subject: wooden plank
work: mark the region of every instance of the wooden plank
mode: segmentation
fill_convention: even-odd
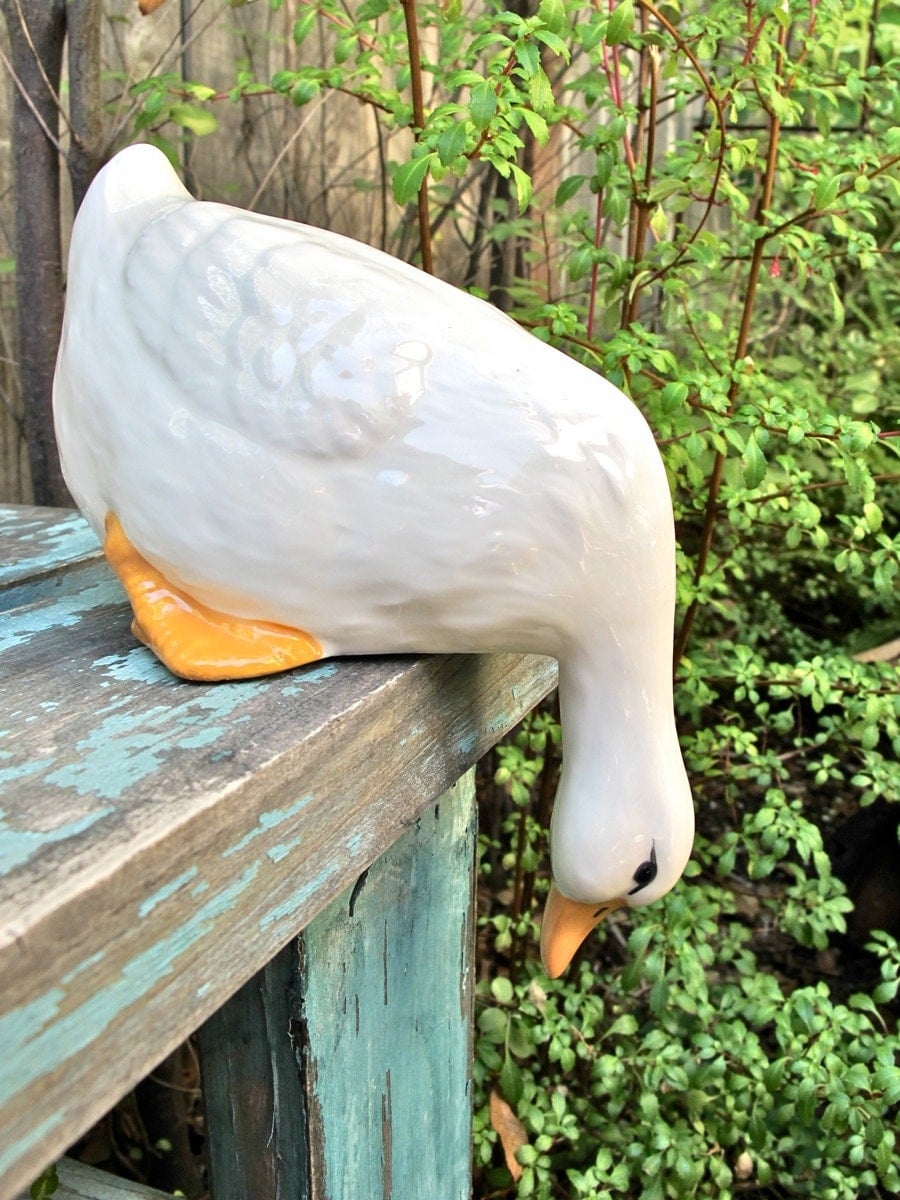
[[[215,1200],[244,1200],[252,1195],[281,1200],[357,1200],[361,1196],[413,1200],[423,1196],[462,1200],[470,1195],[472,950],[475,829],[474,783],[471,774],[443,795],[359,880],[314,920],[305,933],[206,1023],[201,1033],[212,1190]],[[308,1137],[302,1118],[311,1115]]]
[[[299,949],[296,937],[202,1025],[199,1034],[210,1184],[214,1200],[246,1200],[250,1197],[264,1197],[268,1200],[309,1200],[309,1176],[306,1103],[294,1041],[302,1007],[299,990]]]
[[[391,1200],[418,1200],[422,1197],[464,1200],[471,1194],[471,1031],[473,988],[475,806],[471,775],[422,816],[404,838],[370,869],[353,893],[328,908],[304,933],[303,987],[312,1188],[312,1200],[357,1200],[361,1196]]]
[[[57,1156],[383,852],[412,821],[554,685],[555,665],[548,659],[514,656],[406,658],[328,662],[264,681],[204,686],[175,681],[129,636],[129,617],[116,581],[104,573],[87,587],[7,612],[0,623],[0,974],[0,1200],[15,1193],[40,1164]]]
[[[133,1181],[122,1179],[91,1167],[72,1159],[64,1158],[57,1165],[59,1187],[53,1194],[53,1200],[172,1200],[167,1194]],[[16,1200],[29,1200],[29,1193],[25,1191]]]
[[[19,605],[34,602],[54,594],[68,594],[87,585],[83,571],[101,571],[102,553],[92,530],[81,515],[71,510],[0,505],[0,611]]]

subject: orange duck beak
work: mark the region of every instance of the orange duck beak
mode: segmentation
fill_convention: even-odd
[[[624,899],[616,899],[597,905],[574,901],[563,895],[555,884],[551,884],[541,930],[541,958],[549,978],[557,978],[568,966],[579,947],[593,929],[612,912],[626,904]]]

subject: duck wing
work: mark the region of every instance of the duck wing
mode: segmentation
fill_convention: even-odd
[[[153,385],[182,402],[181,420],[202,423],[217,440],[237,435],[276,451],[320,457],[363,456],[408,425],[411,412],[426,388],[426,370],[434,352],[415,323],[422,309],[414,294],[424,277],[413,268],[337,235],[213,203],[190,201],[167,206],[138,232],[124,264],[124,315],[154,368]]]

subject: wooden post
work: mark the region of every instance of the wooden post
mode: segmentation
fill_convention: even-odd
[[[298,1200],[359,1200],[360,1196],[412,1200],[425,1196],[464,1200],[470,1194],[470,1046],[475,814],[471,772],[427,811],[393,847],[313,921],[297,943],[290,945],[204,1025],[200,1032],[213,1200],[244,1200],[251,1195]]]

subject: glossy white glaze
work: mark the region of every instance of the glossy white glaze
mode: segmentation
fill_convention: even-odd
[[[142,145],[122,152],[99,174],[76,219],[70,254],[67,307],[55,386],[57,432],[68,487],[98,533],[111,509],[136,547],[174,583],[215,609],[300,627],[316,636],[329,654],[514,650],[543,652],[559,658],[566,764],[553,825],[553,871],[563,893],[592,903],[629,892],[634,872],[655,844],[658,878],[629,901],[646,904],[668,890],[681,874],[693,840],[692,806],[673,721],[671,678],[674,554],[672,513],[665,474],[650,431],[634,405],[611,384],[530,335],[492,307],[374,249],[327,232],[190,198],[160,152]]]

